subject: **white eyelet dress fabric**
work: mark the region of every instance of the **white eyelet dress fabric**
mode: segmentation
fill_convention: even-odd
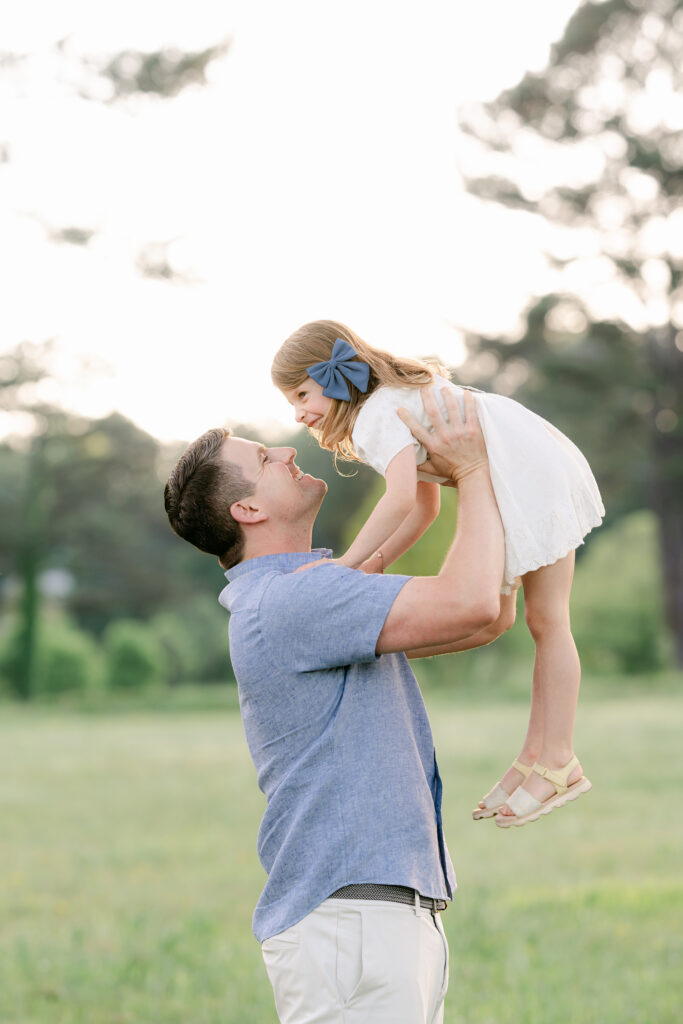
[[[505,532],[506,550],[502,593],[509,593],[525,573],[555,562],[583,543],[584,537],[603,520],[604,509],[599,490],[587,460],[576,446],[558,429],[514,400],[496,394],[474,391],[477,413],[486,442],[492,482]],[[352,441],[359,458],[384,476],[391,459],[411,443],[415,448],[418,467],[426,461],[426,449],[416,441],[396,414],[398,406],[406,407],[420,423],[429,428],[419,388],[380,387],[369,397],[360,410],[353,430]],[[463,388],[440,377],[435,377],[434,392],[443,408],[439,390],[444,387],[454,389],[462,409]],[[434,481],[440,479],[418,472],[418,479]]]

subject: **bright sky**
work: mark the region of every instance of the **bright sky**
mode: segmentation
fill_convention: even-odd
[[[547,284],[543,227],[476,202],[464,194],[459,180],[456,108],[466,101],[490,99],[529,69],[541,69],[578,0],[483,0],[465,5],[446,0],[313,0],[170,3],[166,0],[122,0],[104,5],[87,0],[24,0],[0,11],[2,49],[30,55],[24,70],[4,77],[2,141],[9,144],[10,162],[0,165],[1,351],[22,341],[54,338],[61,360],[60,402],[94,417],[116,408],[162,440],[187,439],[225,421],[292,423],[290,408],[269,382],[270,357],[288,334],[305,321],[323,317],[344,320],[371,343],[405,354],[436,353],[453,365],[463,357],[458,327],[500,332],[512,330],[530,294]],[[148,99],[110,105],[81,99],[73,85],[78,73],[54,57],[54,44],[65,37],[67,52],[97,58],[123,49],[202,48],[232,37],[229,54],[210,68],[210,83],[163,102]],[[151,243],[168,244],[168,258],[192,283],[173,284],[142,277],[135,268],[139,252]],[[98,232],[87,247],[53,243],[45,230],[76,226]],[[85,385],[71,363],[84,354],[98,366]]]

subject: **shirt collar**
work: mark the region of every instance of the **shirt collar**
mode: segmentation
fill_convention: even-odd
[[[229,582],[233,582],[237,578],[248,573],[256,571],[260,572],[273,569],[278,570],[284,573],[292,572],[308,562],[315,561],[322,558],[332,558],[332,549],[322,548],[315,548],[310,551],[302,552],[290,552],[261,556],[241,562],[226,571],[225,575]]]

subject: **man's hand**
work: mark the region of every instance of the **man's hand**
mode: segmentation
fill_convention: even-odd
[[[431,432],[420,424],[404,407],[399,408],[398,415],[409,428],[414,436],[429,452],[429,464],[425,469],[439,476],[445,477],[455,485],[466,476],[475,471],[489,466],[484,438],[478,421],[473,394],[467,390],[463,392],[464,418],[461,414],[458,402],[452,389],[442,388],[441,393],[447,413],[448,419],[444,418],[431,388],[426,388],[421,391],[424,408],[434,428]]]

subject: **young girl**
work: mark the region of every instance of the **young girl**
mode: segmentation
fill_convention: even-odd
[[[573,752],[572,740],[581,669],[569,622],[569,598],[574,566],[574,550],[593,527],[600,525],[604,510],[595,480],[583,455],[559,430],[511,399],[475,390],[477,412],[486,441],[491,477],[505,531],[506,549],[501,608],[510,626],[514,618],[515,590],[521,580],[524,591],[526,620],[536,646],[529,727],[518,758],[473,812],[474,819],[494,817],[498,826],[524,825],[592,788]],[[335,561],[367,571],[382,571],[423,534],[438,514],[440,478],[428,473],[427,453],[395,412],[401,405],[428,428],[419,389],[432,384],[438,400],[440,388],[451,388],[462,397],[462,388],[448,381],[444,368],[397,357],[368,345],[346,326],[335,321],[315,321],[294,332],[276,354],[271,371],[273,381],[294,407],[297,422],[304,424],[323,447],[343,457],[365,462],[386,478],[386,491],[346,553]],[[495,638],[490,630],[464,640],[458,649],[474,648]]]

